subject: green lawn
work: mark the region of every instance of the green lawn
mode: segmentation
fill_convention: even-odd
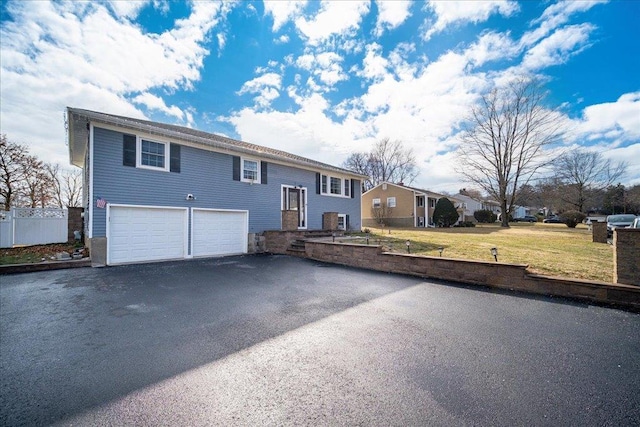
[[[523,223],[513,223],[511,228],[503,229],[498,224],[478,225],[474,228],[402,229],[391,229],[391,235],[388,229],[371,229],[370,244],[381,243],[396,252],[406,252],[406,239],[411,241],[410,249],[412,253],[434,256],[439,256],[438,246],[444,248],[442,256],[446,258],[493,261],[490,249],[495,246],[498,250],[498,261],[508,263],[527,264],[531,272],[547,275],[612,282],[613,274],[613,248],[610,244],[593,243],[591,233],[586,226],[581,224],[573,230],[563,224]]]

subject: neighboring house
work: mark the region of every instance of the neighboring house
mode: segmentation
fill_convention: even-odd
[[[462,211],[461,220],[475,222],[474,213],[479,210],[488,210],[498,215],[500,212],[500,207],[499,203],[489,200],[479,200],[463,194],[456,194],[454,198],[459,201],[455,207]]]
[[[361,181],[366,177],[347,170],[281,151],[183,127],[72,108],[67,108],[70,162],[84,170],[85,242],[90,248],[93,265],[103,265],[247,253],[253,251],[257,235],[266,230],[310,230],[323,228],[323,214],[337,216],[339,228],[360,230]]]
[[[425,227],[434,226],[433,219],[433,212],[438,199],[446,197],[455,205],[460,204],[457,199],[427,190],[387,182],[383,182],[362,195],[362,227],[378,227],[381,220],[385,226],[400,227]]]

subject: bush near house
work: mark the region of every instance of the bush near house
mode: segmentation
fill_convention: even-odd
[[[578,211],[567,211],[559,215],[560,219],[570,228],[574,228],[586,218],[586,215]]]
[[[473,213],[475,219],[480,223],[494,223],[497,219],[497,215],[491,211],[489,210],[478,210]]]
[[[433,219],[436,224],[441,227],[450,227],[458,221],[458,213],[455,207],[451,201],[448,198],[444,197],[438,200],[435,206],[433,215]]]

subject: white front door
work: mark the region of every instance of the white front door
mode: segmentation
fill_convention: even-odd
[[[307,229],[307,195],[305,187],[282,186],[282,210],[296,211],[298,216],[298,229]]]

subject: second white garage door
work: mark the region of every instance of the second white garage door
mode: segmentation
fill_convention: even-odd
[[[186,254],[187,240],[188,208],[147,207],[139,206],[111,205],[108,210],[109,219],[107,225],[108,247],[108,265],[184,258]]]
[[[224,210],[193,209],[192,214],[192,253],[194,257],[203,256],[215,256],[247,253],[248,225],[248,211]]]

